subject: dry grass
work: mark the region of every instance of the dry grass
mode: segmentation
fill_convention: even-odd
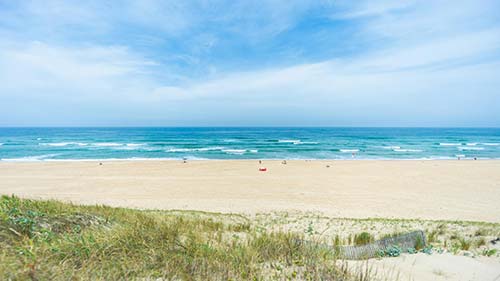
[[[323,250],[302,246],[294,241],[304,238],[304,234],[285,231],[268,232],[254,226],[244,217],[237,215],[226,215],[192,212],[163,212],[145,211],[99,206],[81,206],[61,203],[56,201],[35,201],[3,196],[0,201],[0,280],[67,280],[71,279],[100,280],[144,280],[161,278],[165,280],[285,280],[289,279],[306,280],[369,280],[363,272],[351,275],[337,262],[332,254]]]
[[[500,236],[500,224],[496,223],[465,221],[457,221],[401,219],[369,218],[365,219],[335,218],[324,216],[316,212],[275,212],[259,214],[252,217],[252,222],[268,230],[299,232],[309,233],[309,229],[317,230],[312,235],[308,235],[308,240],[322,240],[332,245],[357,245],[365,243],[369,240],[376,240],[410,232],[416,230],[424,230],[428,242],[432,247],[434,252],[442,253],[447,252],[460,255],[500,256],[498,252],[498,246],[489,242]]]
[[[188,211],[148,211],[100,206],[81,206],[52,201],[27,200],[5,196],[0,199],[0,280],[66,280],[70,279],[99,280],[155,280],[159,278],[165,280],[371,280],[371,274],[366,270],[350,271],[329,251],[322,248],[307,247],[296,241],[307,240],[335,245],[362,244],[384,237],[423,228],[434,248],[458,254],[465,252],[496,258],[499,254],[496,248],[490,248],[490,240],[500,235],[500,225],[491,223],[384,219],[357,219],[329,218],[316,213],[290,212],[259,214],[248,217],[236,214],[222,214]]]

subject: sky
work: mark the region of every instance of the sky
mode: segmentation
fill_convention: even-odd
[[[383,0],[221,1],[162,1],[156,0],[112,1],[0,0],[0,126],[422,126],[500,126],[500,0]]]

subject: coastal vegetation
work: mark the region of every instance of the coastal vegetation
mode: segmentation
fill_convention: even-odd
[[[2,196],[0,203],[0,278],[4,280],[37,280],[100,279],[104,280],[131,279],[155,280],[159,278],[167,280],[238,280],[293,279],[315,280],[319,279],[336,280],[367,280],[363,274],[352,275],[336,263],[335,257],[329,252],[302,246],[294,242],[304,235],[290,232],[268,232],[252,225],[247,218],[237,215],[226,215],[195,212],[158,212],[96,206],[81,206],[51,201],[22,200],[16,197]]]
[[[107,280],[111,279],[172,280],[371,280],[370,268],[353,269],[324,247],[312,247],[296,242],[305,240],[338,245],[363,245],[384,237],[419,228],[424,229],[431,247],[408,252],[440,253],[446,251],[456,254],[498,256],[496,248],[490,247],[490,240],[500,234],[500,225],[492,223],[375,219],[354,219],[328,218],[315,213],[278,212],[245,216],[237,214],[224,214],[193,211],[153,211],[97,206],[83,206],[51,200],[35,200],[23,199],[13,196],[3,196],[0,201],[0,280],[57,280],[80,279]],[[395,248],[383,256],[398,256],[400,251]]]

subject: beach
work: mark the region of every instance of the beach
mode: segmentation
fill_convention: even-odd
[[[103,204],[114,206],[147,209],[170,209],[252,214],[275,211],[312,211],[335,217],[360,218],[392,218],[500,222],[499,204],[500,200],[500,161],[447,160],[439,161],[395,160],[385,161],[367,160],[359,161],[295,160],[286,162],[266,160],[261,164],[256,160],[215,160],[209,161],[110,161],[0,162],[0,192],[7,195],[14,194],[25,198],[54,199],[83,204]],[[266,167],[268,171],[260,172],[259,167]]]
[[[348,266],[352,272],[364,272],[367,266],[373,274],[372,280],[492,280],[499,275],[499,245],[489,243],[498,236],[500,189],[500,160],[430,160],[426,161],[408,160],[290,160],[285,163],[275,160],[247,160],[163,161],[66,161],[0,162],[0,190],[2,194],[34,199],[53,199],[85,205],[101,204],[118,207],[180,211],[163,213],[172,216],[203,216],[216,220],[231,213],[250,221],[253,229],[264,229],[268,232],[285,231],[298,234],[303,233],[307,239],[331,241],[336,236],[344,243],[351,243],[351,237],[365,231],[377,239],[396,233],[405,233],[418,229],[424,230],[434,250],[432,255],[421,253],[414,255],[404,254],[396,258],[372,259],[368,261],[349,261]],[[198,214],[192,210],[208,212]],[[232,220],[222,219],[226,224]]]

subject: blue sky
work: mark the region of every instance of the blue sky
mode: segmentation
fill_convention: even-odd
[[[431,1],[401,0],[373,1],[326,0],[306,1],[160,1],[153,0],[121,1],[20,1],[0,0],[0,126],[500,126],[500,2],[495,0]]]

